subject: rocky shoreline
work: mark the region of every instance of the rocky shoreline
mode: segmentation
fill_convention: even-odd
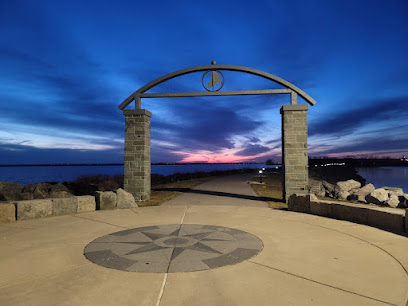
[[[74,181],[70,181],[61,183],[53,182],[48,182],[23,185],[19,183],[3,181],[0,181],[0,201],[16,201],[42,199],[55,198],[68,198],[76,196],[90,195],[95,196],[97,192],[111,191],[115,191],[123,187],[123,175],[86,175],[80,177]],[[238,170],[216,171],[209,172],[177,173],[167,176],[156,174],[151,174],[151,180],[152,186],[186,180],[212,176],[216,176],[236,174],[249,172],[253,172],[255,169],[242,169]]]
[[[326,197],[328,198],[359,203],[372,204],[397,208],[408,208],[408,195],[400,188],[390,187],[384,186],[380,188],[376,188],[373,184],[366,184],[366,180],[358,174],[354,167],[348,166],[330,166],[326,167],[313,167],[309,168],[309,186],[311,197],[316,196],[322,198]]]
[[[371,184],[365,185],[366,181],[353,167],[347,166],[331,166],[327,167],[313,167],[309,168],[309,187],[311,196],[324,197],[361,203],[368,203],[399,208],[408,208],[408,195],[400,188],[386,187],[376,188]],[[24,185],[12,182],[0,181],[0,201],[15,201],[60,198],[71,198],[77,196],[90,195],[95,196],[98,192],[111,191],[116,191],[123,187],[123,176],[94,175],[92,176],[83,176],[74,181],[61,183],[49,182]],[[208,173],[202,173],[198,172],[194,173],[176,174],[168,176],[156,175],[152,175],[152,186],[154,185],[183,180],[207,176],[215,176],[233,174],[254,171],[253,169],[242,169],[244,170],[222,171],[216,171]]]
[[[343,200],[368,204],[373,204],[398,208],[408,208],[408,194],[405,194],[401,188],[389,187],[386,186],[376,189],[373,184],[369,184],[362,186],[361,183],[352,179],[345,181],[340,181],[334,184],[332,184],[324,180],[311,179],[309,183],[311,198],[315,199],[317,197],[328,197],[334,199]]]

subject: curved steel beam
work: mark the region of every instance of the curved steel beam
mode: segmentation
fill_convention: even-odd
[[[141,94],[154,87],[168,80],[172,79],[176,77],[195,72],[203,71],[220,70],[233,71],[244,72],[250,74],[259,76],[275,82],[287,88],[292,90],[304,99],[312,106],[317,102],[303,91],[299,88],[287,81],[269,73],[256,69],[241,66],[231,65],[216,65],[211,65],[197,66],[184,69],[173,72],[165,75],[156,79],[145,85],[133,93],[123,102],[117,107],[122,110],[133,101],[138,94]]]

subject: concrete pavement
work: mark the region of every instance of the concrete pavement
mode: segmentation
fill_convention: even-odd
[[[408,298],[408,238],[367,226],[305,214],[269,209],[265,203],[257,200],[244,175],[217,179],[198,186],[192,192],[186,193],[158,207],[153,207],[93,212],[0,224],[0,305],[346,305],[406,305]],[[263,248],[257,254],[240,262],[193,272],[129,272],[95,264],[84,256],[84,248],[93,241],[103,236],[134,228],[170,225],[192,225],[213,225],[213,229],[231,229],[245,232],[262,240]],[[159,237],[161,245],[170,244],[170,239]],[[217,250],[218,246],[215,241],[211,248]],[[182,237],[184,243],[188,244],[188,238]]]

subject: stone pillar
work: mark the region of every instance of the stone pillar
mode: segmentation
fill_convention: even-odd
[[[295,105],[284,105],[279,112],[282,114],[282,168],[283,200],[286,202],[291,195],[294,194],[303,196],[309,194],[308,185],[308,164],[307,141],[307,115],[308,105],[300,104]]]
[[[150,120],[152,115],[149,111],[142,109],[137,109],[135,110],[124,110],[123,113],[125,117],[125,140],[124,173],[124,190],[125,190],[132,194],[136,201],[144,201],[150,199],[151,185],[151,172],[150,149]]]

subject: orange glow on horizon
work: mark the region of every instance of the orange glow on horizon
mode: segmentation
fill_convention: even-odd
[[[217,153],[212,152],[203,150],[195,152],[188,153],[184,152],[175,152],[173,153],[183,154],[185,157],[177,162],[181,163],[230,163],[253,162],[265,162],[267,158],[270,158],[272,152],[264,153],[252,156],[244,156],[236,155],[234,154],[240,150],[234,149],[226,149],[221,152]],[[277,153],[273,151],[274,155]]]

